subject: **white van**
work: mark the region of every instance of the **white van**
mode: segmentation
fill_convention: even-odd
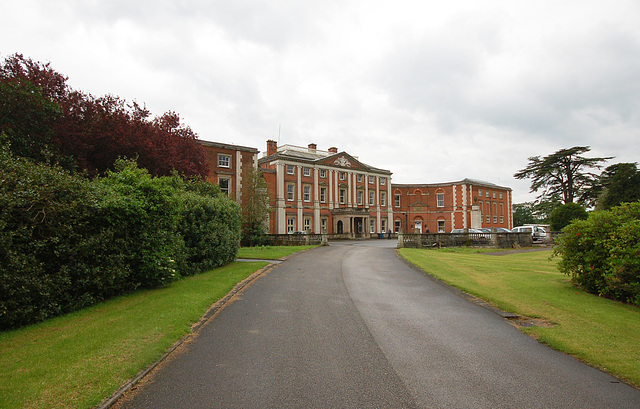
[[[539,242],[544,242],[546,238],[547,234],[546,230],[542,227],[533,225],[527,225],[523,226],[519,226],[512,229],[511,231],[515,233],[528,232],[532,233],[532,239],[534,243]]]

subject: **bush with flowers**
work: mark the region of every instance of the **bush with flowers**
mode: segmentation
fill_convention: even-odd
[[[576,220],[566,227],[558,239],[553,256],[561,256],[558,266],[560,271],[570,276],[573,283],[591,293],[640,306],[640,201],[632,203],[626,203],[607,211],[596,211],[591,213],[587,220]]]

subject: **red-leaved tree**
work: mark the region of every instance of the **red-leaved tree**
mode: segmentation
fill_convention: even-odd
[[[21,132],[17,123],[20,118],[30,118],[31,123],[37,123],[41,125],[20,136],[20,141],[41,137],[43,142],[31,150],[39,150],[45,145],[65,157],[72,157],[80,169],[84,169],[91,175],[100,174],[113,167],[115,160],[121,157],[137,159],[139,166],[146,168],[152,175],[168,175],[174,170],[186,176],[200,175],[204,177],[207,171],[203,150],[197,140],[197,135],[187,126],[181,124],[179,116],[173,111],[152,119],[148,110],[135,102],[130,104],[118,97],[110,95],[99,97],[73,90],[66,84],[68,78],[56,72],[47,64],[32,61],[18,54],[6,58],[0,69],[0,84],[10,84],[23,90],[22,95],[31,95],[30,87],[38,90],[46,102],[53,104],[58,115],[48,114],[46,124],[32,113],[39,109],[39,105],[32,102],[29,106],[30,112],[25,112],[24,105],[7,103],[4,110],[0,109],[0,115],[5,111],[13,114],[0,117],[1,130],[10,129],[15,134]],[[5,87],[0,92],[9,88]]]

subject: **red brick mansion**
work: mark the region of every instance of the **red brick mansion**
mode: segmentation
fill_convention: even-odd
[[[258,149],[239,146],[202,141],[210,170],[207,180],[216,184],[242,205],[242,178],[247,169],[258,166],[263,172],[270,198],[269,233],[280,234],[307,231],[312,233],[349,234],[366,237],[390,231],[421,232],[449,232],[453,229],[493,227],[513,228],[511,188],[471,179],[448,183],[420,184],[396,184],[391,182],[391,171],[364,164],[356,157],[332,147],[325,151],[317,149],[316,144],[309,144],[306,148],[287,145],[277,146],[277,142],[268,140],[266,154],[258,159]]]

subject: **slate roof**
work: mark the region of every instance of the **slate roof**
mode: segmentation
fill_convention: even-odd
[[[296,147],[284,144],[281,148],[280,146],[275,154],[258,159],[258,164],[263,164],[279,160],[288,160],[305,163],[312,165],[324,164],[328,166],[347,169],[360,170],[371,172],[383,173],[391,176],[391,171],[374,167],[360,162],[357,157],[352,156],[346,152],[341,152],[335,153],[319,150],[311,151],[307,148]],[[353,166],[346,166],[336,163],[341,158],[345,158]]]

